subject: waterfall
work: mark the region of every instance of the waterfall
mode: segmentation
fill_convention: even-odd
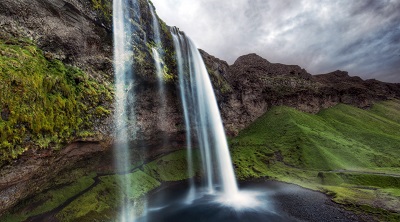
[[[130,47],[131,39],[131,26],[129,21],[130,15],[127,7],[128,3],[124,0],[113,0],[113,25],[114,55],[114,66],[116,93],[115,100],[115,111],[114,115],[115,129],[115,146],[114,150],[115,154],[115,163],[118,172],[122,173],[129,172],[130,166],[131,154],[129,148],[129,141],[135,139],[135,114],[132,108],[134,105],[134,98],[131,93],[134,84],[132,67],[133,63],[132,61],[133,53],[131,45]],[[131,196],[131,181],[129,176],[120,176],[119,185],[122,188],[121,193],[121,212],[119,212],[119,221],[132,221],[135,216],[133,210],[133,205],[130,201],[123,198],[123,195]]]
[[[195,198],[195,187],[194,180],[193,175],[194,177],[193,161],[192,148],[191,119],[193,119],[189,115],[189,109],[192,105],[190,98],[191,98],[191,92],[188,79],[185,78],[184,67],[188,61],[183,58],[181,43],[182,44],[184,43],[184,39],[176,27],[172,27],[171,32],[176,50],[176,56],[178,71],[180,96],[182,103],[186,133],[186,137],[187,159],[188,167],[189,187],[190,185],[189,193],[187,197],[187,203],[191,203]]]
[[[187,199],[191,202],[195,197],[195,185],[193,179],[194,174],[192,148],[193,144],[198,144],[200,148],[207,190],[211,194],[220,194],[215,189],[219,184],[223,195],[217,195],[229,199],[238,196],[238,189],[222,121],[207,69],[198,50],[190,39],[174,27],[171,31],[176,50],[180,95],[182,102],[186,133],[188,164],[188,173],[191,178],[190,183],[191,188]],[[115,164],[119,173],[124,174],[130,171],[131,164],[130,141],[136,140],[136,124],[134,86],[134,70],[132,37],[131,19],[138,14],[130,14],[130,11],[140,11],[139,9],[131,10],[129,6],[138,5],[136,1],[122,0],[113,0],[114,67],[116,92],[114,122],[115,120]],[[153,20],[153,35],[154,47],[151,48],[157,74],[160,102],[159,122],[160,130],[164,129],[166,114],[166,96],[164,84],[164,68],[162,43],[160,36],[160,24],[151,4],[148,0],[148,4]],[[132,181],[128,174],[120,177],[119,185],[122,189],[121,194],[121,209],[119,213],[119,221],[135,221],[135,215],[133,203],[125,197],[133,197]],[[191,141],[195,137],[198,141]],[[144,209],[146,215],[146,205]]]
[[[152,16],[153,34],[154,42],[156,45],[156,47],[161,47],[161,41],[159,25],[158,19],[155,12],[152,4],[148,0],[148,4],[150,12]]]
[[[188,62],[189,69],[189,75],[190,81],[186,80],[188,75],[180,74],[180,79],[181,92],[190,96],[189,101],[181,95],[184,113],[188,110],[188,105],[192,105],[196,130],[199,144],[202,155],[203,167],[206,174],[208,193],[215,193],[214,188],[215,184],[214,179],[215,177],[221,185],[224,196],[236,196],[238,189],[231,159],[222,121],[210,79],[206,67],[198,50],[192,41],[186,36],[180,33],[177,29],[173,29],[172,32],[176,48],[176,55],[183,57],[178,59],[178,68],[179,72],[183,72],[183,66],[182,62],[185,55]],[[188,136],[186,137],[191,137],[190,125],[188,127],[189,118],[185,115],[185,123]],[[186,93],[188,88],[184,86],[188,81],[190,84],[191,93]],[[186,49],[186,53],[181,54],[182,49]],[[215,168],[213,163],[217,163]],[[184,41],[177,41],[180,39]]]
[[[152,4],[148,0],[148,5],[152,16],[153,34],[153,40],[155,45],[152,49],[152,53],[155,64],[157,76],[160,103],[161,109],[158,117],[159,121],[158,122],[161,130],[169,126],[165,126],[166,110],[166,97],[164,79],[164,62],[163,57],[164,53],[161,40],[160,33],[160,25]]]

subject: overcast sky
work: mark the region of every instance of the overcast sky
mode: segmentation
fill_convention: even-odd
[[[327,73],[338,69],[348,71],[351,76],[358,75],[365,79],[373,78],[390,82],[400,82],[400,0],[254,0],[152,0],[160,17],[169,25],[178,27],[193,39],[197,46],[211,54],[232,64],[239,56],[250,53],[256,53],[273,63],[298,64],[312,74]]]

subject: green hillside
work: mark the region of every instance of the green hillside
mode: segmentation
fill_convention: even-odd
[[[323,191],[333,196],[334,201],[346,204],[353,203],[358,207],[363,206],[374,212],[378,208],[396,212],[393,217],[399,220],[400,194],[400,100],[380,102],[368,110],[364,110],[342,104],[326,109],[315,115],[301,112],[289,107],[274,107],[243,131],[235,138],[230,140],[233,160],[235,165],[237,177],[241,179],[264,177],[271,177],[279,180],[298,184],[313,189]],[[384,220],[390,220],[390,216]]]
[[[316,115],[305,113],[286,107],[276,107],[268,112],[249,127],[241,132],[238,137],[231,141],[231,146],[234,150],[239,148],[257,150],[261,152],[268,151],[282,156],[282,162],[291,167],[314,170],[337,170],[341,169],[352,170],[378,170],[389,167],[400,168],[400,122],[387,118],[391,116],[400,117],[400,109],[396,109],[400,101],[391,101],[378,104],[372,110],[364,110],[341,104],[322,111]],[[237,158],[240,166],[241,159]]]

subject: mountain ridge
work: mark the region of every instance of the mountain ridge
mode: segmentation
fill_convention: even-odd
[[[339,103],[343,103],[365,109],[369,108],[376,102],[380,101],[400,98],[400,84],[396,83],[386,83],[375,80],[363,80],[359,77],[355,76],[349,76],[348,72],[338,70],[324,74],[312,75],[298,65],[288,65],[277,63],[271,63],[267,60],[253,53],[239,57],[232,65],[228,65],[226,62],[208,54],[208,53],[200,49],[204,60],[210,72],[211,79],[217,79],[212,76],[222,76],[225,81],[225,84],[217,84],[213,81],[217,96],[220,103],[221,112],[228,131],[231,135],[236,135],[238,131],[246,127],[273,106],[279,106],[283,105],[295,108],[301,111],[312,113],[318,113],[320,110],[331,107]],[[220,90],[221,85],[228,85],[224,87],[232,90],[226,91]]]

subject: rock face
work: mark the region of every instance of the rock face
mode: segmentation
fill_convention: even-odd
[[[106,26],[98,19],[99,15],[94,11],[91,1],[64,0],[5,0],[0,2],[0,19],[1,35],[9,34],[15,37],[32,39],[45,53],[47,57],[60,59],[61,61],[78,66],[90,74],[94,77],[104,79],[112,79],[112,39],[111,28]]]
[[[369,108],[374,102],[396,98],[400,98],[400,84],[385,83],[375,80],[367,80],[365,81],[358,77],[350,77],[347,72],[341,71],[335,71],[331,73],[318,75],[311,75],[304,69],[296,65],[274,64],[255,54],[251,54],[239,57],[230,67],[226,62],[215,58],[202,51],[203,58],[208,67],[211,77],[218,76],[224,80],[224,87],[214,82],[214,87],[217,92],[218,99],[226,128],[228,134],[235,135],[242,129],[247,126],[267,111],[272,106],[279,106],[283,105],[293,107],[299,110],[311,113],[317,113],[322,109],[330,107],[339,103],[343,103],[356,106],[362,108]],[[230,90],[223,90],[228,87]]]

